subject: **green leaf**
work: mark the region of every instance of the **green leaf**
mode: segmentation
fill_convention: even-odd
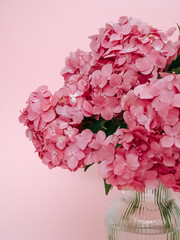
[[[117,142],[116,148],[117,148],[122,145],[118,143]]]
[[[176,23],[178,27],[179,33],[180,31],[180,25]]]
[[[104,125],[106,127],[105,134],[106,132],[106,136],[112,135],[117,129],[118,127],[123,128],[127,128],[127,124],[125,122],[122,118],[122,116],[117,116],[117,117],[112,119],[112,120],[106,122]]]
[[[178,55],[178,56],[175,60],[174,59],[168,67],[167,72],[172,73],[173,71],[176,72],[176,69],[180,67],[180,55]]]
[[[83,121],[83,123],[82,128],[85,129],[90,129],[93,133],[97,134],[96,133],[100,130],[106,131],[103,129],[104,123],[107,121],[102,118],[99,118],[99,120],[97,120],[93,117],[89,117],[91,118],[85,118]]]
[[[86,166],[85,165],[84,172],[86,172],[88,168],[94,164],[93,162],[92,164],[90,164]]]
[[[180,74],[180,67],[176,68],[173,68],[171,71],[172,74],[174,72],[176,74]]]
[[[106,137],[113,134],[117,129],[118,127],[123,128],[127,128],[127,124],[125,122],[123,118],[123,113],[120,113],[119,115],[114,118],[110,120],[106,120],[101,117],[97,120],[95,116],[89,117],[84,118],[83,122],[81,123],[80,130],[89,129],[94,133],[96,134],[97,132],[101,130],[105,132],[106,133]]]
[[[111,185],[106,183],[106,180],[104,179],[105,192],[107,196],[111,188]]]

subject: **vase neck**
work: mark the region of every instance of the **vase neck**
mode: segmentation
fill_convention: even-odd
[[[160,183],[158,188],[156,189],[145,189],[145,191],[144,192],[130,191],[122,191],[122,197],[124,198],[128,198],[139,199],[140,202],[151,201],[159,202],[164,201],[171,198],[172,194],[172,189],[169,189],[165,187],[165,186]]]

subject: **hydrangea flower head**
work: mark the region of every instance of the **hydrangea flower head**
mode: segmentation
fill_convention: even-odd
[[[19,120],[27,127],[26,136],[32,141],[41,161],[50,168],[59,167],[73,171],[82,168],[86,169],[93,164],[98,164],[99,173],[105,181],[105,187],[115,186],[119,189],[134,189],[141,192],[146,188],[157,188],[159,180],[167,187],[180,192],[180,58],[180,37],[174,43],[170,38],[177,28],[173,27],[163,32],[137,19],[125,16],[119,18],[117,22],[111,22],[99,29],[99,33],[90,37],[90,52],[85,52],[79,49],[69,54],[65,61],[65,66],[61,72],[64,82],[64,86],[52,94],[45,85],[30,94],[26,107],[21,113]]]

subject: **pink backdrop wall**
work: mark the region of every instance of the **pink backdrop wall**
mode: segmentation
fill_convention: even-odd
[[[88,50],[89,36],[97,33],[99,27],[104,26],[105,22],[111,20],[116,21],[120,16],[125,15],[140,18],[146,22],[164,30],[180,22],[180,0],[153,0],[149,1],[139,0],[68,0],[0,0],[0,111],[1,135],[0,168],[0,239],[7,240],[105,240],[104,217],[107,206],[118,193],[115,189],[106,198],[102,180],[98,175],[96,169],[92,168],[85,174],[81,171],[73,173],[58,168],[50,170],[42,163],[34,152],[34,148],[24,134],[25,128],[18,123],[19,110],[23,108],[30,92],[36,89],[40,84],[47,84],[52,92],[64,84],[59,72],[64,65],[64,60],[68,53],[78,48]]]

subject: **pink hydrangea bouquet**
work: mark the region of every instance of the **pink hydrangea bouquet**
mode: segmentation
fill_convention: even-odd
[[[117,23],[107,23],[104,28],[100,28],[98,34],[91,36],[90,52],[85,52],[79,49],[68,56],[65,61],[65,66],[60,73],[64,79],[64,86],[53,94],[48,90],[47,86],[42,86],[30,94],[26,107],[21,113],[19,118],[20,122],[27,126],[26,135],[32,142],[42,162],[50,168],[59,167],[73,171],[82,168],[86,169],[93,164],[97,164],[100,174],[104,180],[106,195],[111,187],[115,186],[119,189],[132,189],[142,192],[146,188],[152,189],[157,188],[160,180],[167,187],[180,192],[180,54],[180,38],[174,42],[169,39],[177,27],[172,27],[165,33],[137,19],[125,17],[120,17]]]

